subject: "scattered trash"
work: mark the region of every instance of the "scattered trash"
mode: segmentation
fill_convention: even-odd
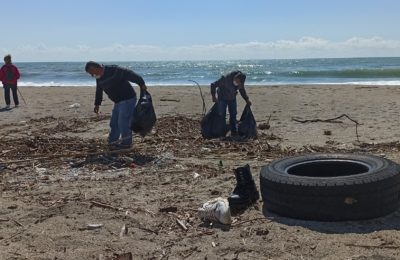
[[[184,231],[188,231],[188,230],[187,226],[183,223],[184,222],[178,219],[176,219],[176,221],[180,228],[181,227]]]
[[[47,168],[43,168],[35,167],[35,170],[37,174],[41,175],[47,173]]]
[[[128,233],[128,227],[125,225],[123,225],[120,232],[120,238],[121,238],[125,237]]]
[[[118,255],[114,258],[112,259],[115,260],[132,260],[133,258],[132,253],[128,252],[130,253],[126,253]]]
[[[87,230],[96,230],[100,229],[105,225],[101,224],[87,224]]]
[[[219,167],[223,167],[223,163],[221,159],[219,162]]]
[[[258,129],[262,130],[266,130],[270,129],[270,125],[267,123],[263,123],[258,125]]]
[[[173,212],[173,213],[177,212],[178,208],[177,210],[177,207],[173,206],[168,206],[170,207],[161,208],[160,207],[159,212],[168,213]]]
[[[196,179],[201,176],[199,175],[201,174],[196,173],[198,172],[193,172],[193,178]]]
[[[200,218],[204,221],[214,221],[227,225],[231,224],[232,220],[231,219],[231,214],[229,205],[228,200],[220,197],[217,198],[209,201],[205,203],[204,203],[202,207],[198,209],[198,214]]]
[[[79,103],[75,103],[68,106],[70,108],[80,108],[81,105]]]
[[[211,152],[212,150],[211,149],[206,147],[202,147],[201,150],[201,151],[206,152]]]

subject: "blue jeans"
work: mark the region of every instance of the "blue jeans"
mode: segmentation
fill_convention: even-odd
[[[236,120],[237,114],[237,103],[236,99],[232,100],[218,100],[218,110],[220,115],[224,118],[226,118],[226,110],[228,106],[229,116],[230,128],[231,134],[233,133],[237,133],[237,118]]]
[[[110,127],[111,129],[109,134],[108,143],[111,145],[120,145],[124,146],[131,147],[132,143],[132,131],[130,128],[133,117],[136,104],[136,97],[131,99],[122,101],[114,104],[114,105],[110,122]]]

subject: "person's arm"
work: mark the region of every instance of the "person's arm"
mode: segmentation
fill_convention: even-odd
[[[144,79],[138,74],[131,70],[123,68],[120,68],[119,71],[121,79],[125,79],[136,84],[140,86],[141,90],[147,90],[147,88]]]
[[[99,108],[102,102],[103,96],[103,91],[99,85],[96,86],[95,103],[94,112],[97,114],[99,112]]]
[[[16,76],[15,74],[16,80],[18,80],[20,79],[20,73],[17,67],[15,66],[14,65],[15,71]]]
[[[221,78],[216,81],[212,83],[211,82],[210,88],[212,99],[213,102],[217,102],[217,96],[216,98],[217,89],[219,86],[222,80],[222,78]]]
[[[239,86],[239,90],[238,88],[240,94],[242,97],[246,102],[246,104],[250,105],[251,107],[251,102],[248,96],[244,87],[245,86],[241,86],[240,88]]]
[[[2,81],[4,77],[4,75],[3,66],[0,70],[0,81]]]

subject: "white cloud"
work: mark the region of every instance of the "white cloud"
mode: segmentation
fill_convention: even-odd
[[[361,57],[384,56],[400,56],[400,41],[384,39],[379,37],[365,38],[355,37],[342,41],[332,41],[324,39],[311,37],[304,37],[298,40],[284,40],[265,42],[253,42],[229,44],[223,43],[204,45],[181,46],[175,47],[167,47],[151,45],[139,45],[131,44],[125,45],[116,43],[110,46],[98,47],[92,47],[87,45],[71,46],[47,46],[42,43],[30,45],[24,45],[13,48],[0,47],[4,53],[12,53],[16,60],[33,61],[66,61],[77,60],[81,61],[90,60],[115,61],[134,60],[178,60],[183,59],[187,60],[222,59],[260,59],[283,58],[309,58],[332,57]]]

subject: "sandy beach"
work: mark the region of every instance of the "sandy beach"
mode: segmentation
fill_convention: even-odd
[[[202,140],[199,128],[202,106],[199,90],[194,87],[149,87],[159,119],[153,133],[143,139],[135,136],[135,151],[121,155],[115,160],[104,155],[112,102],[105,98],[99,117],[93,113],[94,87],[20,87],[27,104],[11,110],[4,110],[3,94],[0,95],[0,167],[0,259],[111,259],[119,254],[131,252],[135,259],[399,259],[400,211],[383,218],[353,222],[327,223],[293,220],[262,212],[262,201],[239,216],[234,216],[234,224],[229,228],[204,226],[196,216],[196,209],[209,199],[228,196],[235,184],[232,168],[249,162],[258,185],[260,168],[273,160],[290,155],[321,152],[347,152],[368,153],[386,157],[400,163],[400,125],[399,121],[400,89],[396,86],[327,85],[290,85],[286,86],[247,87],[255,117],[260,126],[270,118],[271,129],[259,130],[259,139],[243,143]],[[331,119],[344,114],[358,122],[357,131],[355,122],[344,118],[335,123],[301,123],[295,120]],[[207,108],[212,106],[208,88],[203,87]],[[88,231],[87,224],[103,224],[102,228]],[[239,118],[245,102],[239,97]],[[176,224],[178,220],[184,221],[187,230]],[[119,235],[124,225],[128,227],[127,234]]]

